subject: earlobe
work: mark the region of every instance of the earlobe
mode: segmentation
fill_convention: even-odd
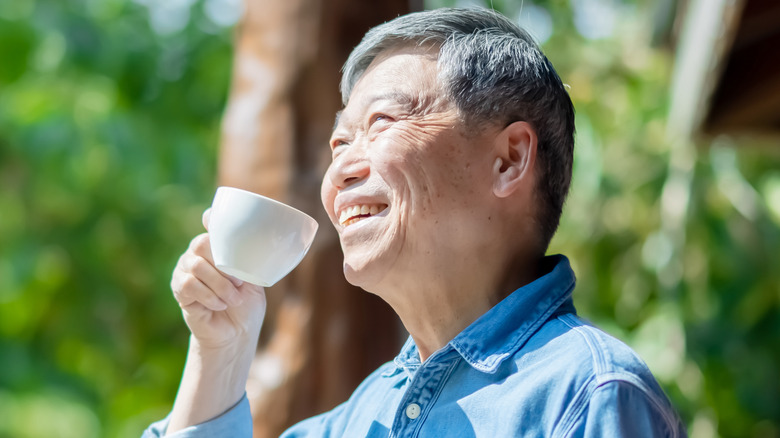
[[[533,174],[537,145],[537,136],[532,126],[526,122],[513,122],[496,137],[496,159],[493,166],[494,194],[501,198],[508,197],[525,185],[529,185],[531,180],[529,176]]]

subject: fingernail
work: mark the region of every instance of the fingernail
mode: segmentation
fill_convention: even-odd
[[[243,283],[243,281],[235,277],[231,276],[230,275],[230,279],[233,284],[237,287],[240,287]]]
[[[213,304],[213,309],[217,311],[221,311],[226,310],[228,306],[224,302],[220,300],[220,301],[215,302],[214,306]]]

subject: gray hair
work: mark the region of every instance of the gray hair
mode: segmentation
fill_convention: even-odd
[[[371,29],[350,55],[344,66],[341,87],[342,100],[345,106],[356,83],[375,58],[384,51],[410,44],[439,48],[438,65],[440,81],[449,100],[454,103],[470,130],[489,123],[507,126],[516,121],[525,121],[531,124],[537,132],[537,169],[538,173],[536,195],[540,202],[540,210],[536,217],[541,229],[543,247],[547,247],[558,226],[571,179],[574,141],[574,109],[568,94],[555,70],[528,33],[500,14],[488,9],[453,9],[446,8],[405,15]]]

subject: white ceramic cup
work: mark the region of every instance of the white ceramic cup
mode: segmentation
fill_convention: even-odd
[[[298,265],[309,249],[319,226],[314,219],[302,212],[272,199],[247,191],[230,187],[219,187],[216,192],[209,220],[209,235],[215,266],[222,272],[247,282],[266,287],[272,286]]]

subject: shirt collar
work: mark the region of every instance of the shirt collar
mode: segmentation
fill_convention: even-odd
[[[495,372],[503,361],[519,350],[536,330],[557,310],[574,312],[571,296],[576,281],[568,259],[564,255],[546,256],[547,265],[555,265],[549,272],[530,283],[516,290],[479,318],[448,343],[445,349],[451,348],[458,352],[466,362],[476,369],[488,373]],[[395,359],[396,371],[403,369],[412,374],[421,365],[417,348],[411,336]]]

